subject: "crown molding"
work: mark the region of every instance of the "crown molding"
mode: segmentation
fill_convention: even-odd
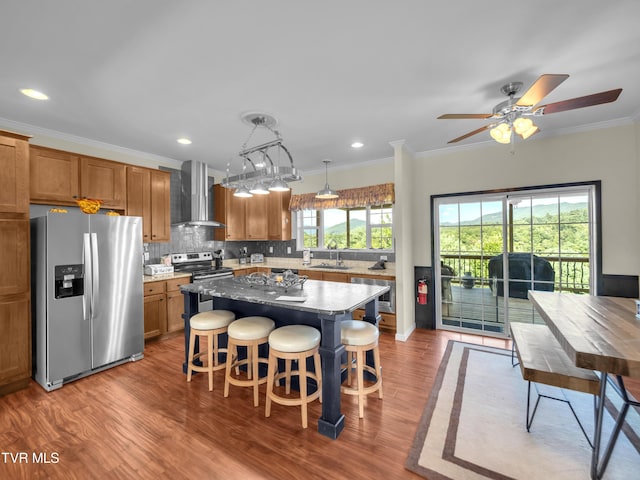
[[[180,168],[183,162],[175,159],[132,149],[94,140],[65,133],[45,128],[19,122],[0,117],[0,126],[24,134],[33,136],[40,135],[63,141],[70,142],[84,146],[109,151],[115,152],[151,161],[155,163],[166,165],[171,165]]]

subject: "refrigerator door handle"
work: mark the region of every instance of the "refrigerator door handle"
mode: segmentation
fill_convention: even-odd
[[[91,261],[92,267],[92,272],[91,279],[92,285],[91,308],[91,314],[93,318],[95,315],[95,304],[97,303],[99,295],[99,265],[98,244],[97,233],[91,233],[91,251],[92,257]]]
[[[92,298],[91,291],[91,281],[92,273],[90,253],[91,249],[90,241],[90,237],[88,233],[83,233],[83,254],[84,276],[84,293],[82,302],[83,312],[83,320],[89,320],[91,316],[90,306],[87,302]]]

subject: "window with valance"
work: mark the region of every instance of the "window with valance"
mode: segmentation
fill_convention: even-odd
[[[315,210],[365,207],[375,205],[393,204],[395,202],[394,183],[387,183],[378,185],[357,188],[338,190],[339,197],[334,199],[319,199],[315,198],[315,193],[292,195],[290,202],[290,210],[294,211],[301,210]]]
[[[393,250],[393,221],[394,183],[384,184],[338,191],[339,197],[335,199],[317,199],[313,193],[292,196],[289,208],[297,213],[297,248],[356,250]]]

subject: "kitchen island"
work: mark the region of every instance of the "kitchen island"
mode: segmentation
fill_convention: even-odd
[[[310,280],[306,281],[303,286],[290,287],[285,291],[283,287],[250,285],[244,282],[242,277],[216,279],[198,284],[187,284],[180,286],[185,300],[185,362],[182,367],[185,374],[190,330],[189,319],[198,312],[198,295],[209,295],[213,297],[213,309],[228,309],[235,313],[237,318],[254,315],[272,318],[278,327],[291,324],[303,324],[313,326],[320,329],[322,335],[320,349],[323,382],[322,389],[322,415],[318,422],[318,432],[335,440],[344,427],[344,415],[340,412],[341,361],[345,349],[341,342],[341,321],[351,319],[351,312],[364,306],[365,312],[364,320],[374,324],[379,321],[378,306],[378,297],[388,290],[389,286],[379,286]]]

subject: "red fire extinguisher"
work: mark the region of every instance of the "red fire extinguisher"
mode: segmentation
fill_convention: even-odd
[[[417,300],[418,304],[424,305],[427,304],[428,298],[428,292],[427,283],[425,279],[419,279],[417,288],[418,292]]]

